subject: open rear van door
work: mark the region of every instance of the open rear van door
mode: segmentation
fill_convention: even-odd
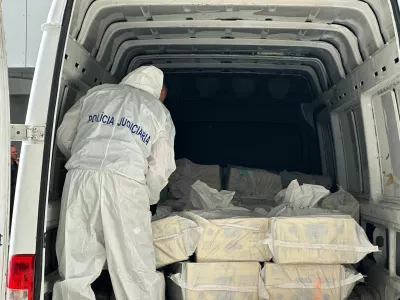
[[[0,175],[0,255],[0,295],[6,295],[6,272],[8,264],[8,250],[9,218],[10,188],[10,116],[8,76],[7,61],[2,9],[0,1]],[[1,299],[4,296],[0,296]]]

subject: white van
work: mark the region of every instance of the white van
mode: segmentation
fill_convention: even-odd
[[[0,293],[5,296],[6,273],[8,268],[7,299],[51,299],[52,282],[57,278],[57,261],[55,255],[55,244],[61,195],[65,173],[65,159],[54,144],[55,131],[65,111],[92,87],[106,83],[118,83],[126,73],[142,65],[154,64],[164,71],[169,89],[167,104],[176,126],[176,158],[186,157],[198,163],[226,165],[230,164],[274,170],[286,169],[328,175],[361,202],[361,223],[372,243],[377,244],[381,251],[366,258],[362,264],[370,292],[361,299],[399,300],[400,294],[400,221],[400,68],[398,31],[400,27],[400,12],[397,0],[169,0],[54,0],[43,33],[25,124],[13,127],[9,138],[9,126],[5,55],[0,56],[1,73],[0,112],[0,173],[9,174],[9,140],[23,140],[10,239],[8,242],[8,175],[0,176],[0,236],[1,262]],[[4,55],[4,34],[0,38],[0,49]]]

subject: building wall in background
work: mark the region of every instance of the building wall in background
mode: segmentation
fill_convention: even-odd
[[[53,0],[2,0],[4,22],[6,41],[8,68],[34,68],[36,63],[37,56],[40,44],[42,34],[41,25],[46,23],[47,17],[52,1]]]
[[[47,17],[52,1],[53,0],[3,0],[2,3],[4,23],[6,39],[7,59],[9,71],[10,109],[10,118],[11,124],[24,124],[26,115],[33,75],[41,40],[42,34],[41,25],[46,23]],[[12,142],[20,151],[21,142]]]
[[[24,124],[25,122],[26,115],[29,98],[29,95],[10,95],[10,118],[11,124]],[[19,153],[21,146],[21,142],[12,142],[12,144],[16,146]]]

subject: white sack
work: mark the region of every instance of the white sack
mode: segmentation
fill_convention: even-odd
[[[155,250],[157,268],[177,262],[187,260],[194,252],[196,248],[203,231],[203,229],[193,221],[179,216],[170,216],[170,217],[152,222],[153,242]]]
[[[323,300],[327,299],[334,300],[344,300],[349,296],[356,283],[363,280],[363,276],[352,269],[339,265],[283,265],[266,263],[262,271],[262,277],[265,283],[266,289],[269,296],[269,300]]]
[[[297,180],[293,180],[286,189],[284,189],[276,195],[275,200],[277,204],[290,204],[295,207],[313,207],[321,199],[326,196],[330,194],[330,191],[323,187],[323,186],[304,184],[300,186]]]
[[[372,245],[369,241],[364,231],[357,223],[354,219],[346,215],[327,216],[293,217],[288,218],[282,217],[274,218],[270,219],[270,230],[271,234],[265,242],[269,247],[272,253],[274,262],[282,264],[355,264],[365,257],[369,253],[378,251],[378,247]]]
[[[298,172],[289,172],[285,170],[280,174],[283,188],[287,187],[293,180],[297,180],[301,184],[306,184],[319,185],[323,186],[329,190],[332,186],[332,180],[331,178],[327,176],[317,175],[311,175]]]
[[[321,200],[319,204],[320,207],[326,209],[338,210],[345,214],[351,215],[359,223],[360,213],[360,204],[351,194],[346,191],[341,187],[339,187],[339,191]]]
[[[217,190],[221,190],[221,171],[219,165],[202,165],[196,164],[187,159],[180,159],[176,161],[176,171],[170,176],[169,181],[169,188],[170,192],[174,198],[179,199],[184,198],[188,199],[190,194],[192,184],[199,180],[205,183],[212,188]]]
[[[201,262],[238,261],[254,261],[263,262],[271,260],[271,254],[267,245],[261,242],[268,236],[269,228],[269,219],[263,215],[251,212],[244,209],[235,208],[233,209],[224,209],[212,211],[201,211],[183,212],[181,215],[194,221],[205,230],[199,241],[196,251],[196,261]]]
[[[192,300],[196,299],[213,300],[259,300],[259,291],[260,287],[264,287],[260,274],[260,264],[255,262],[224,262],[222,263],[180,263],[177,268],[176,272],[167,279],[168,291],[168,295],[170,299],[179,300]]]
[[[190,194],[190,202],[195,209],[209,209],[226,208],[232,205],[230,204],[236,192],[232,192],[223,190],[219,192],[215,189],[211,188],[206,184],[198,180],[192,185],[192,188]]]
[[[273,199],[274,197],[282,188],[280,175],[269,172],[264,170],[254,169],[235,167],[230,167],[228,172],[229,172],[228,178],[227,189],[236,192],[238,196],[263,196],[267,199]]]

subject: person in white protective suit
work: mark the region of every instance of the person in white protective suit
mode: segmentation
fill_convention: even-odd
[[[96,300],[91,285],[99,275],[107,261],[114,291],[117,300],[157,300],[159,280],[157,273],[152,238],[150,205],[157,203],[161,190],[167,185],[170,174],[175,170],[174,149],[175,129],[168,110],[162,104],[166,95],[166,90],[163,85],[163,72],[152,65],[137,69],[126,76],[120,84],[101,85],[92,89],[67,112],[57,132],[57,144],[62,153],[69,159],[66,165],[68,172],[64,186],[56,248],[60,274],[62,281],[56,283],[53,290],[53,299]]]

